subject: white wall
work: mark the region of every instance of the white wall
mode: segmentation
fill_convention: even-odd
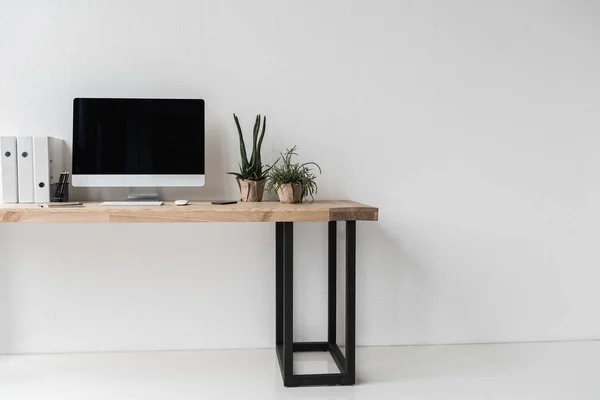
[[[247,130],[257,112],[270,116],[265,158],[272,159],[280,149],[297,144],[304,159],[318,161],[323,168],[318,199],[348,198],[379,206],[381,222],[358,224],[358,344],[366,345],[553,340],[600,338],[598,228],[600,224],[600,164],[598,157],[600,118],[600,5],[590,1],[342,1],[242,1],[122,1],[0,1],[0,134],[71,136],[71,98],[78,96],[202,97],[207,103],[208,185],[202,190],[166,191],[165,196],[206,199],[234,197],[238,189],[226,172],[237,165],[237,142],[231,112],[240,114]],[[271,347],[274,341],[274,227],[266,224],[176,225],[46,225],[0,226],[0,352],[12,353],[164,349]],[[325,338],[325,225],[297,224],[296,336],[298,340]],[[81,198],[120,198],[123,190],[75,192]]]

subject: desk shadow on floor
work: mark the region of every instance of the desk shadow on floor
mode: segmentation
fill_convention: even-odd
[[[444,345],[416,346],[376,347],[358,349],[357,356],[361,361],[357,366],[357,371],[362,370],[362,383],[401,382],[449,378],[504,376],[533,362],[531,352],[521,352],[518,344],[483,344],[481,345]]]

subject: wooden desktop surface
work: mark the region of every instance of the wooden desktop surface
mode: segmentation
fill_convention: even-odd
[[[308,222],[357,220],[364,221],[376,221],[378,217],[378,208],[351,201],[334,200],[297,204],[286,204],[275,202],[243,203],[224,205],[213,205],[209,202],[193,201],[187,206],[175,206],[172,201],[166,201],[164,206],[139,207],[135,206],[101,206],[96,202],[85,202],[82,208],[43,208],[38,204],[0,204],[0,223],[134,223],[149,222],[153,223],[166,222]]]

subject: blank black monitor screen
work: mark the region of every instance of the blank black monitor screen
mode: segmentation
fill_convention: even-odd
[[[118,99],[76,98],[74,102],[73,141],[73,174],[86,175],[203,175],[205,171],[205,153],[204,100],[196,99]]]

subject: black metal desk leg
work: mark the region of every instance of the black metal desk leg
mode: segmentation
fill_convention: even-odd
[[[293,222],[276,222],[276,229],[276,338],[276,351],[285,387],[296,386],[316,386],[351,385],[355,383],[355,334],[356,256],[356,221],[347,221],[346,228],[346,356],[342,354],[336,342],[336,330],[337,230],[336,221],[328,222],[328,306],[327,341],[293,343]],[[316,352],[329,352],[339,369],[339,373],[312,374],[294,375],[293,370],[293,352]]]
[[[337,271],[337,223],[331,220],[328,224],[328,342],[331,346],[336,344],[337,322],[337,306],[336,302],[337,296],[337,283],[336,279]]]
[[[283,222],[276,222],[276,274],[275,272],[276,285],[276,345],[283,345],[283,248],[284,250],[283,241]]]
[[[285,222],[283,225],[283,240],[284,244],[283,249],[283,303],[283,364],[284,386],[291,386],[293,378],[293,222]]]
[[[355,384],[355,341],[356,289],[356,221],[347,221],[346,224],[346,370],[347,376],[343,384],[350,385]]]

